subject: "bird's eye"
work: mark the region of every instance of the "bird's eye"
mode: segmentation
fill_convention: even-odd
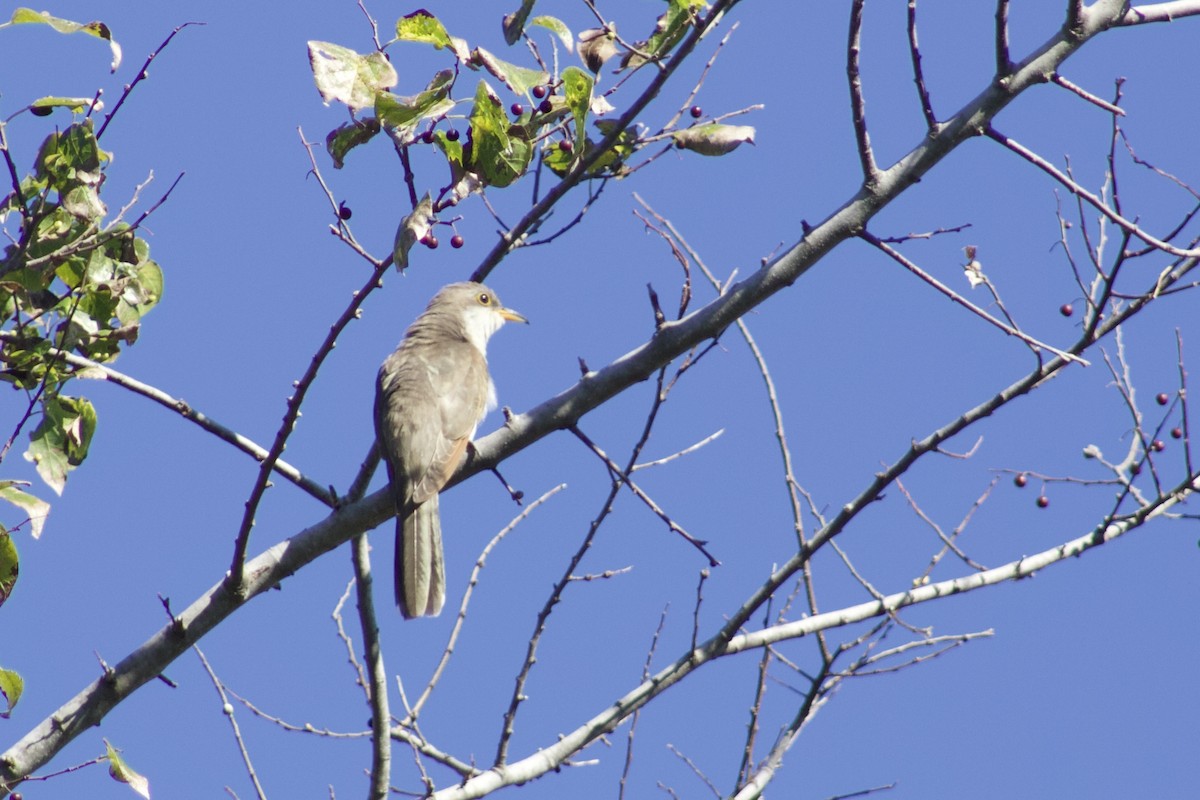
[[[484,306],[490,305],[492,302],[492,298],[490,294],[486,292],[481,292],[477,297],[479,303]]]

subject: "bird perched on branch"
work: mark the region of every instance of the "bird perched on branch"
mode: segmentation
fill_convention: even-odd
[[[377,376],[375,404],[375,426],[380,453],[387,466],[396,515],[395,595],[404,618],[438,615],[445,601],[445,580],[438,494],[463,461],[478,424],[496,403],[494,387],[487,368],[486,347],[489,338],[507,321],[528,323],[524,316],[503,306],[496,294],[481,283],[463,282],[444,286],[409,328],[397,349],[384,361]]]

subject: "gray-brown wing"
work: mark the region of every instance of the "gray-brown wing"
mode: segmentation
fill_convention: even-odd
[[[413,487],[413,500],[418,502],[440,491],[462,462],[468,444],[484,414],[490,384],[485,360],[475,347],[464,341],[438,347],[436,353],[426,357],[440,424],[432,455],[424,475]]]
[[[419,504],[438,492],[461,463],[467,444],[484,412],[489,384],[485,358],[468,342],[441,342],[436,345],[410,342],[391,355],[381,367],[377,383],[376,416],[377,434],[388,460],[393,483],[403,483],[403,488],[397,486],[397,502]]]

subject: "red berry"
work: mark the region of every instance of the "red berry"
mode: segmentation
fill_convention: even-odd
[[[439,241],[436,236],[431,233],[427,233],[421,240],[424,245],[430,249],[436,249],[439,245]]]
[[[464,238],[458,234],[454,234],[450,240],[450,244],[453,249],[458,249],[464,246],[465,242]]]
[[[532,88],[531,92],[534,98],[541,99],[546,97],[548,90],[545,85],[537,85]]]
[[[553,109],[553,104],[549,98],[542,100],[538,107],[538,109],[541,113],[546,114],[550,113]]]
[[[573,146],[569,140],[563,139],[558,142],[558,149],[564,153],[568,153],[572,152]]]
[[[514,103],[510,106],[510,110],[513,115],[518,117],[522,115],[524,111],[522,104],[518,103]]]
[[[1073,306],[1069,303],[1062,305],[1059,310],[1061,315],[1065,317],[1069,317],[1073,315]]]
[[[1014,483],[1017,487],[1022,488],[1026,486],[1028,482],[1028,477],[1022,473],[1015,476]]]
[[[460,134],[458,130],[452,128],[446,132],[446,138],[450,141],[454,142],[459,140]]]
[[[1172,429],[1171,434],[1172,438],[1179,439],[1183,438],[1183,432],[1180,427],[1176,427]]]
[[[693,118],[698,119],[703,115],[703,111],[701,107],[697,105],[691,107],[690,114]]]
[[[1151,448],[1157,452],[1161,452],[1165,450],[1166,444],[1161,440],[1156,440],[1152,441]]]
[[[1156,397],[1156,401],[1160,406],[1164,406],[1168,404],[1170,398],[1167,393],[1159,393]]]
[[[1049,506],[1049,499],[1045,495],[1041,495],[1037,498],[1036,503],[1039,508],[1045,508]]]

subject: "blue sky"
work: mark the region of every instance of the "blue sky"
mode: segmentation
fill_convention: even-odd
[[[115,156],[104,192],[114,209],[153,171],[144,206],[184,175],[146,232],[167,279],[163,301],[115,367],[169,392],[263,445],[274,437],[291,386],[369,268],[327,231],[332,218],[303,148],[346,120],[344,110],[322,105],[306,61],[305,41],[319,38],[367,52],[371,33],[355,3],[137,5],[61,1],[47,8],[61,18],[105,20],[125,50],[115,77],[102,43],[29,28],[1,30],[0,116],[46,94],[87,95],[103,85],[108,106],[175,25],[194,20],[155,61],[103,140]],[[896,782],[888,797],[1187,797],[1195,790],[1196,683],[1197,528],[1184,520],[1158,523],[1032,578],[912,609],[904,619],[940,633],[993,630],[995,635],[899,673],[847,682],[802,733],[771,792],[820,799]],[[674,223],[720,277],[745,276],[856,192],[859,176],[843,66],[847,10],[840,4],[746,4],[697,101],[708,115],[764,104],[740,121],[757,127],[756,143],[718,160],[671,152],[625,181],[611,182],[581,223],[551,245],[515,252],[488,282],[533,324],[499,331],[488,353],[501,404],[523,412],[576,382],[579,357],[596,369],[638,346],[653,332],[646,283],[675,308],[681,269],[635,216],[634,192]],[[73,387],[95,401],[101,425],[87,463],[73,474],[55,506],[41,540],[20,539],[22,578],[0,614],[0,664],[24,674],[27,692],[3,731],[5,748],[97,676],[97,657],[116,663],[164,624],[158,593],[181,609],[223,576],[257,464],[174,415],[112,385]],[[825,512],[838,509],[911,444],[1029,370],[1030,351],[952,304],[862,242],[850,241],[746,318],[775,378],[799,480]],[[701,450],[639,475],[640,485],[723,561],[705,584],[700,634],[710,633],[790,554],[794,539],[763,382],[743,342],[733,329],[674,388],[641,460],[666,457],[719,430],[725,433]],[[1103,478],[1081,450],[1092,443],[1112,457],[1129,447],[1130,419],[1097,350],[1090,360],[948,444],[972,459],[926,459],[903,480],[923,510],[949,530],[1001,473],[961,543],[990,567],[1083,535],[1111,504],[1112,488],[1051,484],[1045,510],[998,469]],[[688,648],[700,557],[626,492],[581,568],[588,573],[634,567],[613,579],[572,585],[550,621],[513,742],[514,759],[548,745],[636,685],[662,609],[669,608],[654,663],[661,668]],[[425,735],[461,758],[488,765],[535,617],[608,493],[604,466],[564,431],[507,460],[503,474],[530,499],[568,484],[508,537],[489,559],[453,663],[421,721]],[[983,138],[965,144],[870,224],[879,237],[967,224],[967,232],[905,244],[905,254],[964,294],[962,246],[972,244],[1010,309],[1032,335],[1064,347],[1079,331],[1058,307],[1083,304],[1057,242],[1055,186],[1028,164]],[[329,616],[352,575],[345,547],[254,600],[200,643],[224,682],[265,711],[295,724],[362,732],[369,714]],[[370,446],[374,371],[438,286],[467,277],[494,241],[497,224],[475,197],[460,206],[463,249],[418,250],[406,275],[389,274],[321,371],[285,457],[319,482],[344,490]],[[42,772],[95,758],[108,738],[162,797],[253,796],[217,699],[196,658],[188,653],[166,671],[178,688],[150,682]],[[1187,132],[1195,129],[1194,19],[1104,34],[1066,63],[1065,76],[1105,98],[1124,76],[1125,127],[1138,154],[1196,186],[1200,172]],[[713,665],[660,697],[639,720],[628,796],[708,793],[669,744],[730,792],[741,754],[759,655],[744,654]],[[367,742],[284,733],[238,706],[238,719],[270,796],[358,796],[370,758]],[[924,136],[904,39],[904,4],[868,4],[862,64],[872,140],[880,163],[890,165]],[[1048,85],[1031,90],[998,116],[995,125],[1098,189],[1106,163],[1110,117],[1066,91]],[[992,72],[991,5],[923,2],[920,35],[933,104],[943,118],[984,89]],[[894,488],[839,540],[861,573],[884,593],[907,589],[938,544]],[[318,165],[364,246],[383,257],[408,200],[393,149],[377,140],[335,170],[318,148]],[[1154,394],[1179,387],[1175,331],[1197,352],[1197,299],[1187,292],[1164,300],[1129,324],[1124,342],[1143,412],[1156,425]],[[455,609],[479,551],[519,510],[486,474],[444,495],[450,609]],[[417,693],[440,655],[454,616],[405,623],[390,607],[391,526],[372,534],[387,669]],[[530,797],[614,797],[629,726],[580,755],[597,761],[507,792]],[[641,430],[654,387],[643,383],[584,418],[580,428],[622,464]],[[321,505],[281,480],[262,505],[250,551],[255,554],[326,516]],[[1192,207],[1188,194],[1124,162],[1122,190],[1128,213],[1160,231]],[[526,54],[502,43],[498,7],[428,2],[450,31],[516,62]],[[1017,59],[1057,31],[1059,4],[1014,3],[1012,49]],[[28,797],[129,797],[96,766],[25,789]],[[814,562],[824,610],[871,599],[828,550]],[[401,94],[416,93],[449,58],[420,45],[391,46]],[[798,676],[776,664],[761,722],[763,747],[795,713]],[[656,128],[682,103],[717,41],[713,36],[643,118]],[[645,35],[662,3],[626,0],[602,6],[629,38]],[[7,129],[18,166],[26,167],[47,125],[25,114]],[[489,199],[510,223],[531,197],[530,179]],[[582,3],[541,1],[576,32],[595,23]],[[419,788],[410,753],[396,746],[393,785]],[[385,34],[413,5],[369,4]],[[418,153],[418,178],[434,189],[446,181],[435,160]],[[17,392],[0,392],[0,419],[12,419],[25,402]],[[38,480],[24,460],[9,456],[2,476]],[[811,666],[810,641],[783,644],[787,658]],[[1162,470],[1179,475],[1183,446],[1169,440]],[[573,196],[544,229],[571,219],[582,201]],[[934,579],[969,573],[947,558]],[[715,296],[698,280],[693,308]],[[439,787],[455,777],[432,766]]]

